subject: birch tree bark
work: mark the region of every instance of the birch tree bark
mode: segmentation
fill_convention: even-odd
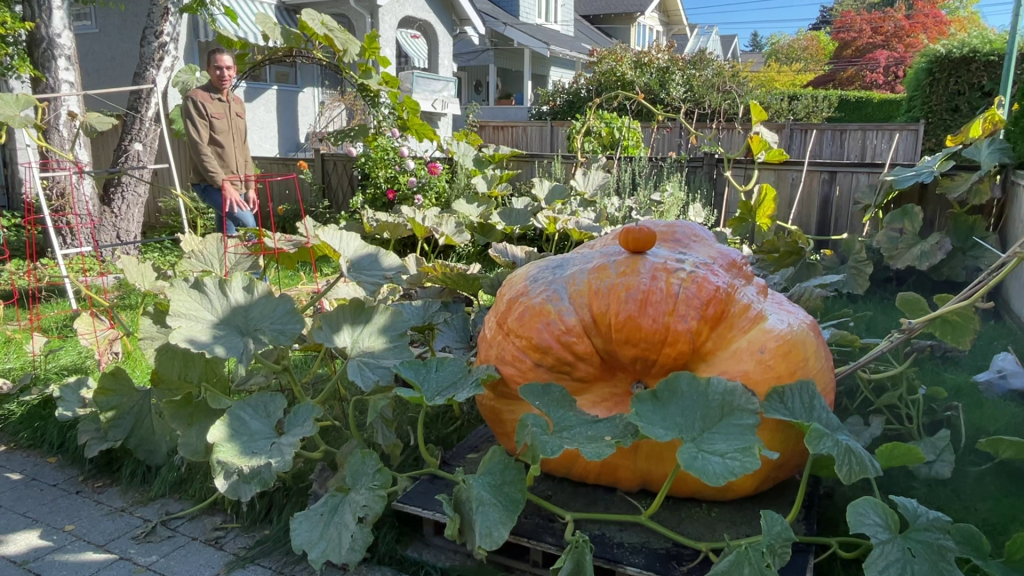
[[[76,92],[82,89],[76,41],[66,0],[24,0],[24,20],[34,23],[34,27],[28,35],[27,44],[29,58],[42,77],[31,80],[34,94]],[[63,248],[94,246],[95,238],[93,227],[99,215],[95,182],[90,176],[76,177],[45,178],[49,208],[54,217],[57,236]],[[53,98],[48,100],[44,123],[43,138],[50,146],[71,156],[87,170],[92,166],[90,143],[88,139],[80,135],[76,138],[78,123],[76,119],[85,115],[86,109],[83,97],[79,95]],[[68,160],[45,148],[40,150],[41,160],[69,166]]]
[[[154,165],[159,147],[163,147],[163,139],[160,133],[158,98],[163,98],[177,62],[185,17],[179,13],[183,0],[149,0],[149,9],[140,42],[139,58],[131,85],[156,85],[158,90],[138,90],[131,92],[119,140],[114,150],[111,169]],[[101,198],[101,212],[100,243],[106,245],[138,242],[141,238],[145,204],[149,195],[152,170],[131,171],[132,176],[122,175],[105,180]],[[117,248],[119,252],[137,252],[137,244]]]

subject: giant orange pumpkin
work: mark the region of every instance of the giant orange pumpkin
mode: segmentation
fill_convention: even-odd
[[[518,387],[529,382],[555,382],[566,388],[585,412],[601,417],[627,412],[639,381],[650,388],[675,371],[688,371],[701,376],[718,376],[743,383],[762,400],[771,387],[811,378],[831,407],[834,401],[835,383],[832,356],[813,317],[756,278],[741,252],[718,243],[712,233],[697,223],[646,221],[657,234],[656,246],[643,253],[631,253],[618,244],[621,229],[577,248],[571,253],[535,261],[512,273],[501,286],[479,337],[477,363],[494,365],[501,376],[476,397],[480,412],[504,449],[515,454],[515,430],[521,414],[538,411],[518,396]],[[587,461],[574,449],[542,462],[544,472],[586,483],[610,486],[629,492],[645,489],[657,492],[673,469],[678,442],[659,442],[647,439],[622,447],[604,461]],[[798,473],[808,458],[801,432],[791,423],[763,418],[757,433],[768,449],[781,454],[775,461],[762,456],[760,469],[719,487],[710,487],[684,471],[677,476],[668,494],[710,500],[730,500],[761,492]]]

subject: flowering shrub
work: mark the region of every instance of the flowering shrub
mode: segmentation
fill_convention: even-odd
[[[416,156],[413,150],[404,145],[401,132],[393,129],[370,133],[364,141],[361,152],[350,146],[345,147],[346,153],[357,158],[356,165],[360,186],[351,203],[351,207],[355,212],[365,208],[389,212],[401,205],[418,205],[435,206],[444,200],[448,177],[441,163]]]

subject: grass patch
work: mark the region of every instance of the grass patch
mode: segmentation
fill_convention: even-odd
[[[921,480],[906,469],[891,469],[877,482],[883,495],[899,495],[917,499],[922,505],[950,516],[954,522],[974,524],[992,541],[994,556],[1000,556],[1005,543],[1016,533],[1024,530],[1024,499],[1020,494],[1020,480],[1024,471],[1024,462],[1003,462],[978,472],[972,469],[990,461],[990,457],[974,448],[979,439],[997,435],[1024,437],[1024,403],[1019,396],[985,397],[971,377],[988,369],[993,356],[1011,346],[1018,352],[1024,348],[1024,336],[1014,324],[992,311],[981,311],[982,328],[971,350],[963,356],[930,356],[918,359],[913,366],[922,385],[943,387],[949,394],[947,401],[960,403],[964,415],[966,435],[962,451],[958,432],[953,433],[954,446],[958,451],[953,476],[945,480]],[[861,329],[861,336],[880,338],[899,325],[899,320],[903,315],[895,306],[895,288],[862,297],[833,298],[826,303],[830,310],[852,309],[856,313],[870,313]],[[870,483],[863,482],[845,487],[837,481],[826,481],[819,513],[819,531],[822,535],[837,536],[849,532],[845,517],[846,506],[857,497],[871,494]],[[829,558],[815,569],[825,574],[848,575],[863,574],[859,563]],[[856,383],[844,381],[840,383],[840,394]],[[840,420],[850,416],[838,408]],[[872,449],[886,440],[875,440]]]

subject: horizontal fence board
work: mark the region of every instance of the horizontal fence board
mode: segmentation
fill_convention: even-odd
[[[802,159],[823,160],[857,162],[885,162],[894,144],[893,163],[915,163],[920,159],[921,123],[859,124],[765,123],[766,127],[780,136],[780,146],[794,159]],[[738,151],[743,145],[750,126],[697,124],[693,127],[704,136],[694,142],[679,123],[641,123],[645,145],[650,147],[652,156],[667,156],[671,153],[698,157],[709,136],[729,152]],[[572,122],[528,121],[513,122],[493,121],[480,121],[476,132],[486,143],[506,146],[531,153],[547,154],[568,152],[568,132]],[[814,137],[813,147],[811,141],[812,133]]]

